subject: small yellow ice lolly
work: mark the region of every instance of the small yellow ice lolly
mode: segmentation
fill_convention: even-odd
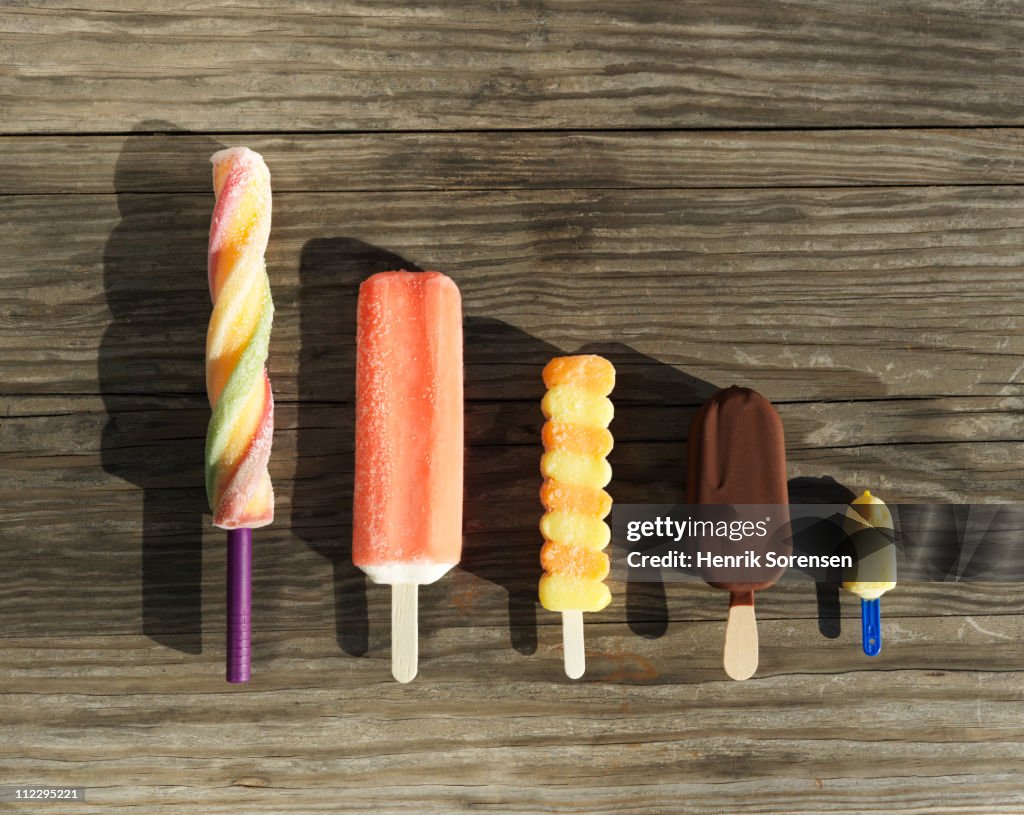
[[[844,522],[844,531],[848,538],[854,559],[852,567],[844,572],[842,587],[861,598],[863,649],[868,656],[875,656],[881,651],[880,596],[896,586],[897,572],[894,524],[891,514],[883,501],[865,490],[863,494],[853,501],[847,510]]]

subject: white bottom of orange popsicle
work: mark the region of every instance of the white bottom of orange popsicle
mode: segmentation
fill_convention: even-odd
[[[428,585],[437,581],[454,567],[457,563],[393,563],[376,565],[360,565],[359,567],[375,584],[392,585],[408,584],[423,585]]]

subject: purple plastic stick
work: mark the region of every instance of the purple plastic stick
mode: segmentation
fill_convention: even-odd
[[[229,683],[244,683],[250,680],[251,634],[251,584],[252,562],[252,530],[246,528],[227,531],[227,609],[226,678]]]

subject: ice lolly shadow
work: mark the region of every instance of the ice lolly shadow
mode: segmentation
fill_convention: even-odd
[[[674,503],[683,500],[686,456],[685,439],[691,415],[715,387],[618,343],[592,344],[579,348],[558,348],[499,320],[471,316],[466,319],[467,454],[466,539],[462,568],[504,588],[508,594],[510,635],[514,649],[527,655],[536,649],[537,582],[540,576],[539,491],[540,430],[544,420],[539,406],[545,390],[541,377],[542,368],[552,357],[580,353],[596,353],[607,357],[617,367],[616,417],[612,427],[617,442],[611,458],[614,473],[612,487],[614,501]],[[668,613],[663,583],[627,583],[626,616],[632,631],[646,637],[658,637],[667,629]]]
[[[789,504],[849,504],[856,496],[851,490],[830,476],[818,477],[802,477],[790,479],[788,483]],[[831,519],[794,529],[794,546],[804,552],[814,552],[819,551],[823,554],[831,554],[840,550],[845,536],[840,519]],[[819,633],[833,640],[841,635],[841,619],[840,584],[831,582],[815,582]]]
[[[686,502],[687,442],[690,424],[699,407],[718,390],[716,386],[619,343],[593,343],[583,347],[579,352],[598,354],[610,360],[616,368],[615,410],[615,447],[609,459],[613,467],[614,500],[621,503],[673,504]],[[661,637],[667,630],[669,614],[664,583],[627,580],[626,607],[627,622],[633,632],[642,637],[653,639]]]
[[[539,373],[550,358],[562,354],[559,349],[499,320],[468,315],[464,320],[466,427],[466,487],[464,509],[465,542],[461,568],[503,588],[507,592],[510,641],[516,652],[533,654],[537,647],[537,583],[540,575],[539,494],[540,431],[543,421],[539,405],[545,389]]]
[[[312,549],[332,562],[336,637],[340,648],[347,654],[360,657],[368,651],[368,615],[366,578],[352,563],[352,507],[354,464],[356,321],[359,284],[373,273],[404,269],[417,272],[421,269],[393,253],[350,237],[310,239],[302,248],[299,275],[300,350],[298,374],[297,463],[293,484],[291,525],[294,533]]]
[[[126,139],[116,165],[114,181],[120,220],[107,241],[103,258],[105,300],[112,316],[98,351],[98,380],[108,419],[100,440],[103,470],[142,489],[142,632],[156,642],[186,653],[202,653],[202,522],[207,506],[203,483],[204,442],[209,413],[205,395],[204,366],[206,319],[210,306],[205,270],[212,198],[176,192],[209,182],[209,156],[223,146],[210,138],[165,135],[177,128],[163,121],[146,121]]]

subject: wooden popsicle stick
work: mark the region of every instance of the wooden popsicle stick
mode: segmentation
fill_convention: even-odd
[[[566,674],[569,678],[576,679],[580,678],[585,672],[585,654],[583,616],[583,611],[562,611],[563,621],[563,631],[564,665]]]
[[[392,584],[392,675],[399,683],[408,683],[416,676],[418,669],[418,584]]]
[[[730,605],[726,629],[723,660],[725,671],[732,679],[741,681],[749,678],[757,671],[759,656],[759,646],[753,592],[733,592],[730,597]]]

